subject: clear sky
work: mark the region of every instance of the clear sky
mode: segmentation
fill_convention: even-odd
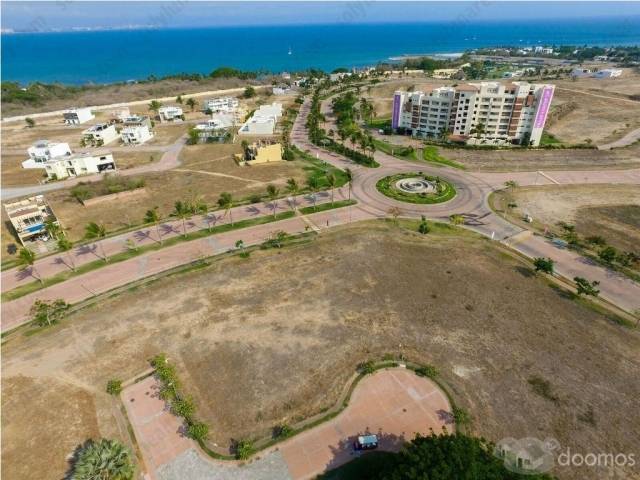
[[[11,1],[4,0],[1,5],[3,29],[34,31],[80,28],[143,26],[153,26],[171,28],[246,25],[273,25],[327,23],[364,23],[454,21],[462,16],[471,16],[474,20],[535,19],[543,18],[554,19],[607,16],[640,16],[640,2],[508,2],[481,0],[470,2],[388,2],[369,0],[354,0],[343,2],[275,2],[265,1],[195,2],[184,0],[175,0],[168,2],[119,2],[103,1],[83,2],[68,0],[58,0],[49,2]]]

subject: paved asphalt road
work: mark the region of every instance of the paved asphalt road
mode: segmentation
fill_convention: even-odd
[[[640,184],[640,169],[626,170],[553,172],[552,177],[542,172],[494,173],[472,173],[439,166],[404,161],[377,151],[375,157],[381,166],[375,169],[359,166],[345,158],[319,148],[309,143],[304,125],[309,111],[308,99],[301,108],[292,130],[292,142],[298,147],[339,168],[350,168],[354,175],[352,195],[359,203],[355,206],[311,215],[304,219],[300,217],[211,236],[158,250],[72,278],[64,282],[2,304],[2,332],[28,320],[28,312],[35,299],[63,298],[70,303],[79,302],[91,296],[194,260],[203,256],[217,254],[232,248],[236,240],[242,239],[247,245],[262,243],[274,230],[283,230],[289,233],[303,232],[311,224],[316,230],[359,220],[386,217],[391,207],[399,207],[405,217],[418,217],[422,215],[435,220],[446,220],[452,213],[465,216],[465,227],[511,246],[528,257],[549,256],[555,260],[557,273],[570,279],[577,276],[600,281],[601,296],[629,312],[640,308],[640,285],[617,273],[586,261],[571,251],[558,249],[539,237],[523,234],[521,228],[511,224],[492,212],[487,201],[489,195],[494,189],[502,187],[504,181],[514,179],[523,185],[547,183],[617,183]],[[453,183],[458,193],[455,198],[445,203],[434,205],[410,205],[390,199],[376,191],[375,184],[380,178],[398,172],[417,170],[441,177]],[[124,243],[132,234],[134,241],[141,244],[156,241],[154,227],[79,247],[76,251],[78,261],[92,261],[100,255],[103,247],[109,253],[127,248]],[[35,266],[47,276],[66,269],[65,256],[55,255],[41,259]],[[2,272],[3,291],[33,280],[16,268]],[[176,226],[174,222],[165,227],[168,236],[179,234],[181,225]],[[259,208],[257,212],[244,212],[248,217],[268,213]],[[193,221],[192,229],[204,225],[201,217]],[[236,213],[238,220],[243,214],[241,208]],[[166,163],[171,164],[174,160],[168,156]],[[335,198],[344,198],[344,190]]]

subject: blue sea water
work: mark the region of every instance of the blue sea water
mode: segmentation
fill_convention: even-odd
[[[447,23],[371,24],[242,27],[43,33],[2,34],[2,79],[26,83],[36,81],[75,84],[115,82],[185,72],[208,73],[218,66],[230,66],[245,70],[292,71],[313,67],[329,71],[335,68],[370,65],[401,54],[446,53],[460,52],[473,47],[509,45],[564,44],[587,45],[640,45],[640,17],[610,17],[599,19],[588,18],[562,21],[530,20],[491,22],[460,21]]]

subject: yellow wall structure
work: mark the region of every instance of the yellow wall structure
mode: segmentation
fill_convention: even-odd
[[[236,158],[239,163],[245,165],[250,165],[281,161],[282,161],[282,147],[280,143],[273,143],[275,144],[261,145],[250,145],[249,149],[255,150],[255,157],[251,160],[246,160],[243,154],[236,154]]]

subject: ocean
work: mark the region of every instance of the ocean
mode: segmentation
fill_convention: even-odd
[[[477,47],[550,44],[594,45],[640,45],[640,17],[599,18],[555,21],[543,20],[528,20],[492,22],[459,21],[450,23],[356,24],[173,29],[121,30],[80,32],[2,34],[2,80],[27,83],[36,81],[72,84],[103,83],[141,79],[150,75],[161,76],[183,72],[207,73],[220,66],[229,66],[245,70],[294,71],[312,67],[331,72],[334,68],[372,65],[404,54],[454,53]]]

